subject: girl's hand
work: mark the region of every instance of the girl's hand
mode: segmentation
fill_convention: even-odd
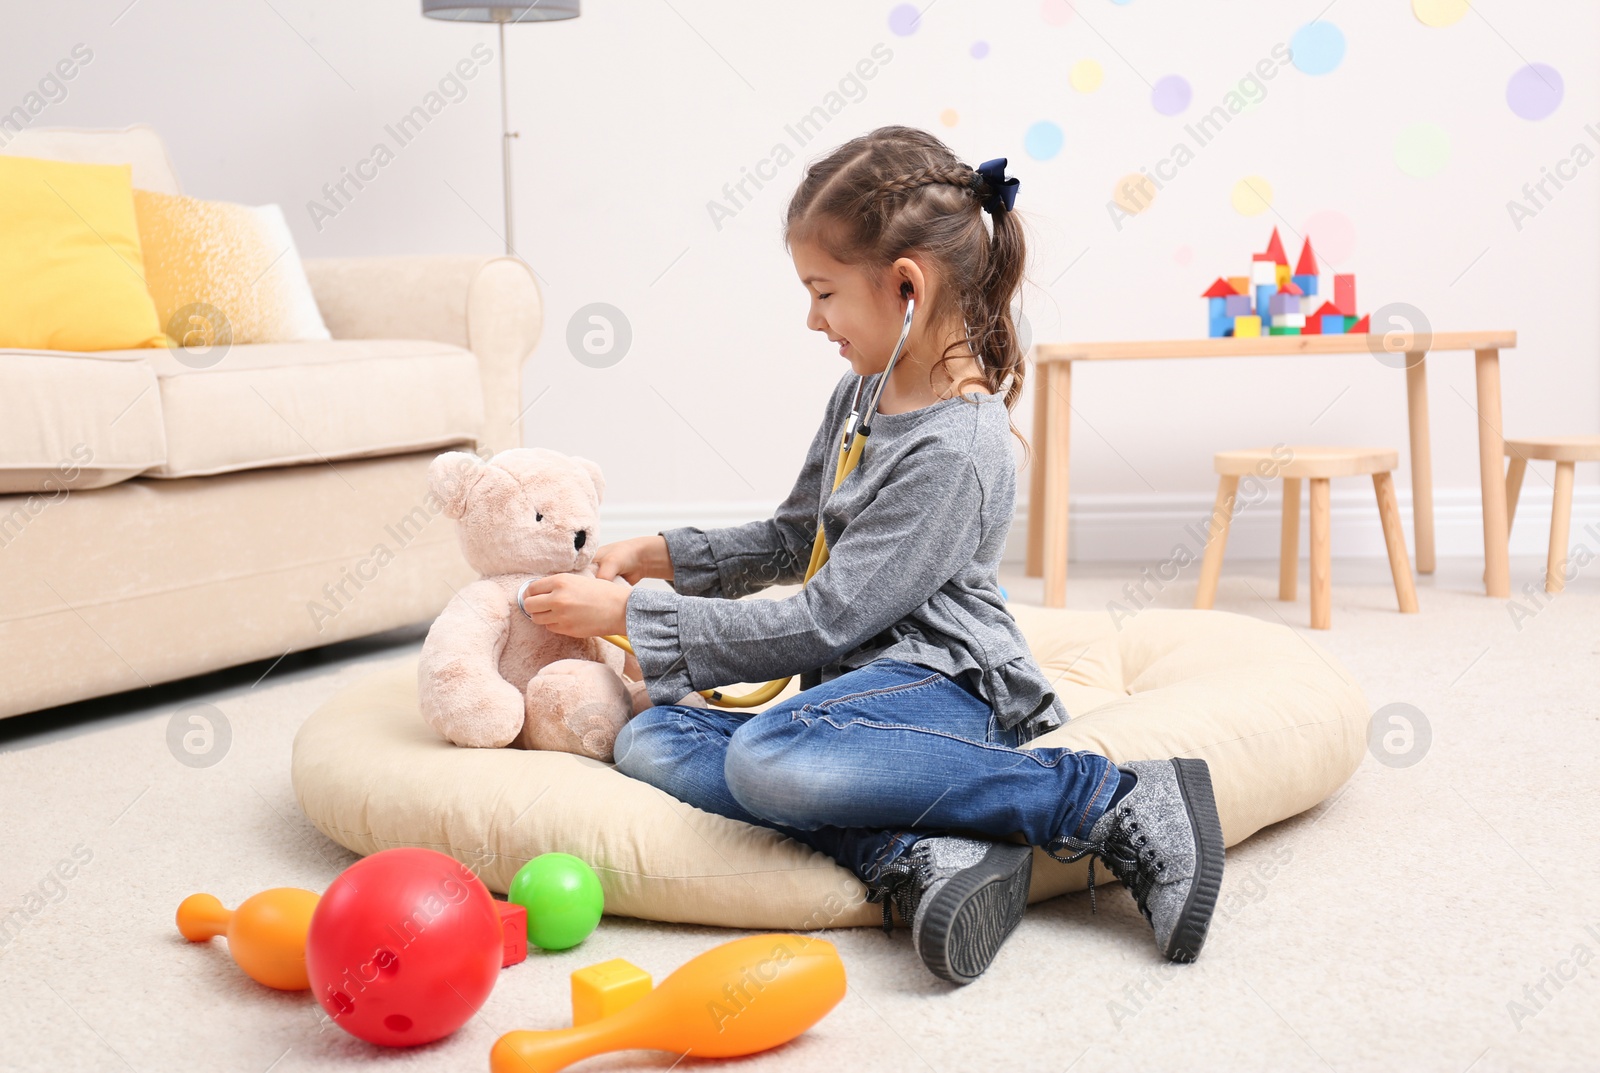
[[[532,580],[527,587],[523,606],[533,621],[555,633],[575,637],[603,636],[626,633],[626,605],[631,589],[611,581],[574,574],[559,573]]]
[[[597,569],[596,577],[605,581],[620,576],[631,584],[636,584],[642,579],[648,577],[671,581],[673,574],[672,564],[665,539],[657,534],[602,545],[596,552],[593,562]]]

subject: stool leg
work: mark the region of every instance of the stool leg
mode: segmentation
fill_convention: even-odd
[[[1546,593],[1559,594],[1564,588],[1563,571],[1567,558],[1571,508],[1574,482],[1574,463],[1570,461],[1556,463],[1553,505],[1545,585]]]
[[[1374,487],[1400,611],[1404,613],[1417,613],[1418,605],[1404,535],[1402,523],[1391,472],[1372,473]]]
[[[1301,477],[1285,477],[1283,481],[1283,497],[1280,548],[1280,600],[1291,602],[1297,598],[1298,554],[1299,538],[1299,519],[1301,500]]]
[[[1194,606],[1199,609],[1209,609],[1213,607],[1233,511],[1235,503],[1238,480],[1238,475],[1225,475],[1220,478],[1216,498],[1208,527],[1208,534]]]
[[[1527,460],[1519,456],[1513,455],[1509,462],[1506,479],[1507,491],[1507,525],[1508,537],[1514,517],[1527,465]]]
[[[1513,522],[1528,461],[1519,455],[1512,455],[1509,461],[1506,478],[1507,498],[1507,529],[1508,539]],[[1486,582],[1488,575],[1487,564],[1482,575]]]
[[[1330,499],[1330,482],[1328,478],[1310,478],[1310,586],[1311,628],[1316,629],[1328,629],[1331,625],[1331,559],[1330,536],[1331,522]]]

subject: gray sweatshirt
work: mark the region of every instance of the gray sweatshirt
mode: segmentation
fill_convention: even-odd
[[[973,392],[908,412],[875,415],[861,462],[835,492],[831,481],[858,376],[847,371],[835,387],[795,485],[772,518],[709,531],[687,526],[663,531],[673,566],[672,591],[635,586],[626,605],[627,632],[655,704],[672,704],[691,691],[798,675],[806,690],[884,656],[945,672],[991,706],[1003,728],[1025,723],[1024,741],[1064,722],[1068,716],[998,591],[997,571],[1014,510],[1016,476],[1004,395]],[[773,584],[800,584],[808,565],[820,508],[830,559],[801,590],[781,600],[738,600]],[[881,374],[872,374],[862,391],[861,406],[869,405]]]

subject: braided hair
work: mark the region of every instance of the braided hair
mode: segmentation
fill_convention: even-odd
[[[961,161],[939,139],[921,129],[887,125],[853,139],[811,164],[788,206],[783,232],[786,247],[798,241],[814,241],[839,262],[884,269],[901,256],[915,254],[935,271],[941,283],[927,312],[935,324],[959,317],[964,326],[965,340],[951,343],[935,362],[935,368],[950,362],[962,345],[979,359],[981,379],[992,393],[1003,393],[1008,412],[1014,408],[1026,376],[1025,358],[1010,307],[1023,281],[1026,247],[1021,223],[1013,211],[995,205],[997,193],[979,172]],[[992,230],[985,226],[984,203],[994,206]],[[1029,454],[1028,442],[1012,424],[1012,430]]]

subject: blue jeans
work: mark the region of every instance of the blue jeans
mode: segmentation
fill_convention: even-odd
[[[662,705],[643,710],[622,728],[613,751],[617,770],[651,784],[700,809],[777,830],[834,858],[871,887],[884,878],[884,869],[922,837],[949,832],[1000,839],[1020,832],[1030,845],[1047,846],[1067,835],[1085,838],[1119,784],[1117,768],[1103,755],[1057,748],[1020,749],[1019,728],[1002,729],[989,706],[945,673],[885,657],[774,704],[765,711]]]

